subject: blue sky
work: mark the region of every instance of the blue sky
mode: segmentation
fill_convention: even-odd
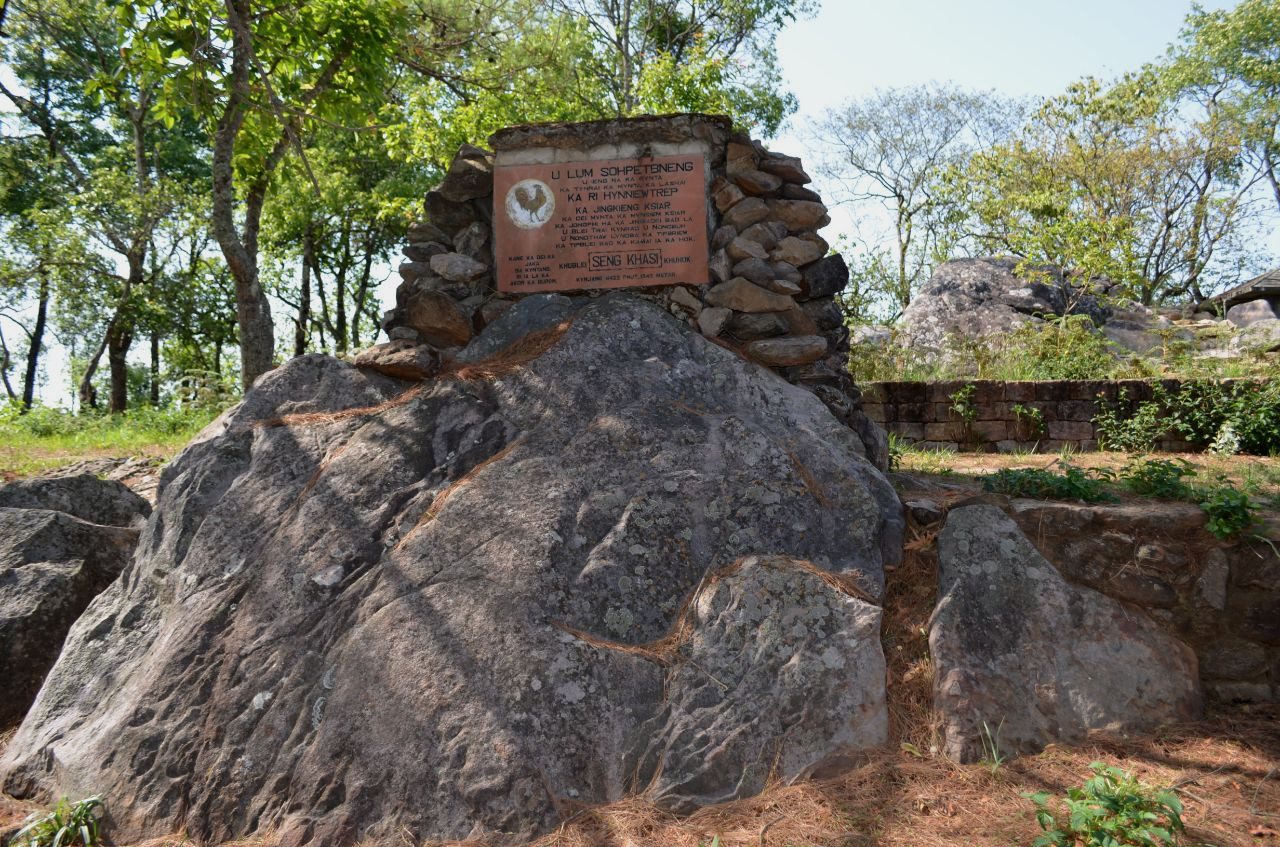
[[[880,88],[899,87],[937,81],[1019,97],[1046,97],[1061,93],[1072,82],[1087,76],[1109,79],[1161,57],[1178,36],[1191,0],[887,0],[877,3],[860,0],[825,0],[817,16],[791,24],[778,36],[779,64],[789,89],[797,96],[800,108],[775,139],[768,141],[769,148],[804,158],[812,175],[818,158],[810,127],[828,110]],[[848,207],[832,208],[832,224],[821,233],[831,243],[855,230]],[[1280,231],[1272,231],[1261,243],[1274,254],[1280,255]],[[816,176],[814,186],[829,202],[837,195]],[[1236,3],[1201,0],[1205,8],[1231,8]]]
[[[966,88],[993,89],[1012,95],[1053,95],[1081,76],[1112,76],[1157,58],[1176,37],[1191,3],[1178,0],[915,0],[878,2],[826,0],[816,17],[791,24],[778,37],[779,58],[786,81],[799,98],[801,109],[796,125],[849,98],[863,95],[878,87],[894,87],[933,81],[949,81]],[[1207,8],[1226,7],[1233,3],[1205,2]]]

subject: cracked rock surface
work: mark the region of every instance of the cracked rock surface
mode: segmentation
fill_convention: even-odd
[[[411,384],[321,356],[300,357],[269,374],[165,468],[155,512],[124,575],[87,609],[0,764],[0,789],[45,800],[96,792],[109,797],[112,832],[120,842],[184,830],[198,841],[225,840],[278,826],[282,844],[342,844],[406,829],[417,838],[525,838],[555,826],[563,799],[600,803],[645,788],[676,808],[759,789],[762,755],[793,773],[835,748],[883,742],[884,678],[878,631],[884,565],[900,551],[903,515],[894,491],[866,459],[861,440],[812,394],[728,352],[653,305],[622,293],[591,300],[544,338],[544,350],[472,361],[457,375]],[[780,557],[801,567],[744,562],[751,557]],[[734,577],[708,578],[737,563]]]
[[[944,753],[959,762],[975,762],[988,753],[984,745],[998,744],[1002,755],[1033,754],[1053,742],[1080,743],[1089,730],[1130,731],[1198,717],[1203,707],[1195,654],[1136,607],[1125,605],[1090,588],[1068,584],[1053,565],[1040,554],[1011,518],[995,505],[979,504],[952,509],[939,536],[939,601],[929,625],[929,647],[935,669],[934,706],[942,720]]]

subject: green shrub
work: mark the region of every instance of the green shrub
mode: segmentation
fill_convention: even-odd
[[[33,814],[26,819],[23,826],[10,840],[11,847],[92,847],[100,842],[99,822],[103,806],[101,798],[96,795],[71,804],[64,797],[51,812]]]
[[[982,481],[984,490],[1016,497],[1052,499],[1081,500],[1087,502],[1110,502],[1118,499],[1107,489],[1106,483],[1114,477],[1109,471],[1084,469],[1063,462],[1061,473],[1038,468],[1002,469],[984,477]]]
[[[1184,459],[1168,460],[1160,460],[1133,461],[1121,471],[1119,476],[1126,486],[1136,494],[1161,499],[1182,500],[1189,499],[1194,491],[1183,479],[1196,476],[1196,472],[1193,466]]]
[[[1100,412],[1094,418],[1101,447],[1128,452],[1147,452],[1153,449],[1161,436],[1170,431],[1176,432],[1193,445],[1221,452],[1239,452],[1257,455],[1280,453],[1280,380],[1227,383],[1209,380],[1191,380],[1182,384],[1175,393],[1158,384],[1154,386],[1152,399],[1133,406],[1125,389],[1121,389],[1115,404],[1099,397]]]
[[[1110,403],[1102,394],[1098,396],[1099,413],[1092,419],[1098,433],[1099,448],[1134,453],[1151,452],[1159,439],[1169,429],[1170,423],[1165,417],[1159,404],[1149,401],[1141,403],[1133,411],[1126,388],[1120,388],[1115,403]]]
[[[1231,538],[1252,528],[1256,522],[1256,506],[1247,495],[1228,483],[1222,482],[1219,485],[1198,489],[1196,499],[1208,518],[1206,526],[1209,532],[1221,539]]]
[[[1079,788],[1070,788],[1065,799],[1067,814],[1060,818],[1049,808],[1050,796],[1047,792],[1022,795],[1035,804],[1037,821],[1044,834],[1033,841],[1033,847],[1166,847],[1179,844],[1179,835],[1183,832],[1182,805],[1173,791],[1149,786],[1121,769],[1098,762],[1089,765],[1094,775]]]

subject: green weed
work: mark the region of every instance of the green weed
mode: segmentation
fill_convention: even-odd
[[[982,480],[984,490],[1014,497],[1024,497],[1044,499],[1080,500],[1086,502],[1114,502],[1117,498],[1105,486],[1115,476],[1105,469],[1085,469],[1063,462],[1059,473],[1049,469],[1034,468],[1002,469],[986,476]]]
[[[101,797],[92,796],[72,804],[65,798],[61,799],[54,809],[45,813],[34,813],[25,820],[23,826],[12,838],[9,843],[14,847],[92,847],[100,842],[99,822],[103,806]]]
[[[1138,780],[1129,772],[1095,761],[1089,766],[1094,775],[1079,788],[1070,788],[1065,799],[1067,814],[1059,818],[1049,807],[1050,796],[1046,791],[1023,795],[1035,805],[1037,822],[1044,833],[1033,842],[1033,847],[1168,847],[1179,843],[1179,835],[1183,832],[1182,805],[1173,791],[1150,786]]]

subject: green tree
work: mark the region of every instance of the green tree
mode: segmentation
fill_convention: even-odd
[[[866,275],[866,285],[887,301],[892,312],[904,309],[938,263],[951,257],[961,238],[956,199],[944,189],[948,171],[1016,131],[1021,105],[987,92],[970,92],[948,85],[934,84],[881,90],[828,112],[815,130],[825,152],[820,171],[837,186],[836,200],[850,205],[858,216],[864,248],[855,270]]]
[[[159,82],[155,75],[124,61],[129,33],[117,23],[113,3],[46,0],[40,3],[12,4],[8,14],[13,36],[5,42],[4,57],[21,88],[0,84],[0,91],[16,110],[22,125],[41,139],[49,159],[61,168],[67,189],[59,202],[89,236],[89,244],[112,258],[104,265],[86,257],[84,262],[98,271],[83,289],[101,294],[97,310],[107,314],[100,341],[88,356],[79,391],[82,404],[96,405],[93,377],[104,353],[110,370],[110,410],[122,411],[128,404],[127,357],[134,338],[137,301],[148,284],[148,257],[156,224],[172,211],[170,181],[181,173],[187,145],[178,137],[175,157],[171,117],[165,122],[156,100]],[[74,263],[77,258],[62,248],[63,260]]]
[[[1013,253],[1035,263],[1053,263],[1085,280],[1105,277],[1144,305],[1203,295],[1202,278],[1212,263],[1227,264],[1240,259],[1245,245],[1241,236],[1252,218],[1247,196],[1257,175],[1241,167],[1241,137],[1209,104],[1201,104],[1201,113],[1189,116],[1193,104],[1166,96],[1158,68],[1149,68],[1109,86],[1091,78],[1071,86],[1064,95],[1046,101],[1015,139],[978,153],[953,174],[951,193],[966,199],[972,236],[985,251]]]
[[[1277,164],[1280,160],[1280,2],[1276,0],[1244,0],[1230,10],[1207,10],[1195,5],[1187,18],[1179,42],[1170,48],[1167,67],[1170,82],[1178,89],[1212,95],[1218,105],[1238,123],[1247,149],[1271,189],[1275,201],[1280,208],[1280,178],[1277,173]]]

